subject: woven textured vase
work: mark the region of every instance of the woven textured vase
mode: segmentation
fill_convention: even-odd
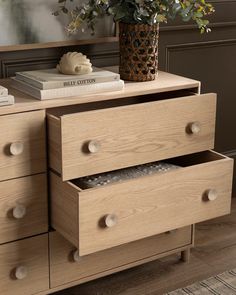
[[[121,79],[126,80],[141,82],[154,80],[157,74],[158,66],[158,46],[159,28],[159,24],[152,25],[142,24],[133,24],[119,23],[119,30],[120,52],[120,65],[119,70],[121,77]]]

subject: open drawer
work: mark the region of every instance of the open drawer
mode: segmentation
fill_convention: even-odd
[[[214,148],[215,113],[216,107],[216,94],[190,95],[175,98],[173,93],[167,93],[171,99],[166,99],[164,94],[145,96],[138,98],[126,99],[125,103],[131,104],[117,106],[108,102],[98,103],[95,108],[93,104],[81,105],[56,109],[48,111],[49,159],[50,167],[61,175],[63,180],[68,180],[84,176],[155,161]]]
[[[208,151],[168,160],[170,162],[182,167],[165,173],[151,175],[94,188],[83,190],[76,185],[77,181],[62,182],[61,178],[52,172],[51,177],[51,218],[52,226],[68,240],[77,247],[81,256],[147,237],[230,213],[233,160],[212,151]]]

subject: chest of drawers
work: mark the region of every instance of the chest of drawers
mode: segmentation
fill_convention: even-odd
[[[127,83],[124,91],[44,101],[36,101],[27,95],[12,89],[8,80],[1,81],[16,98],[16,105],[9,107],[1,107],[0,112],[0,120],[2,128],[1,144],[0,187],[0,290],[3,295],[20,294],[28,295],[37,294],[47,294],[178,252],[182,254],[182,259],[187,261],[189,257],[189,250],[194,244],[194,224],[209,219],[230,213],[233,160],[213,151],[216,107],[216,94],[200,94],[200,82],[167,73],[160,72],[158,79],[152,82],[136,83]],[[166,162],[178,168],[162,173],[151,173],[96,187],[84,187],[79,184],[83,177],[94,175],[98,178],[104,173],[114,173],[122,169],[127,169],[148,163],[155,166],[157,161]]]

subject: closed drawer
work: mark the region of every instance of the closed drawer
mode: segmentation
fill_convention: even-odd
[[[31,176],[0,182],[0,189],[1,193],[0,198],[0,243],[3,243],[38,234],[48,231],[47,187],[46,174],[38,174],[40,175]]]
[[[178,251],[179,248],[192,245],[192,233],[191,226],[188,226],[169,233],[165,233],[160,235],[151,237],[124,245],[82,257],[77,256],[76,248],[59,234],[56,232],[51,232],[49,236],[50,248],[50,285],[52,288],[74,281],[79,280],[86,281],[92,276],[99,277],[117,271],[129,268],[132,263],[135,265],[141,264],[146,259],[151,260],[152,256],[154,260],[158,254],[167,255],[169,251],[173,250]]]
[[[62,175],[63,180],[73,179],[79,177],[122,168],[196,152],[213,148],[214,144],[215,114],[216,102],[216,98],[215,94],[205,94],[203,95],[196,95],[166,100],[155,101],[111,108],[87,111],[78,107],[78,112],[72,114],[67,111],[52,112],[48,114],[49,132],[49,153],[50,167]]]
[[[35,111],[33,112],[29,112],[4,116],[0,116],[1,135],[0,142],[0,180],[4,180],[28,175],[43,172],[46,170],[45,141],[45,111]]]
[[[233,160],[211,151],[207,151],[170,160],[182,167],[165,173],[147,176],[104,186],[83,190],[71,182],[62,182],[58,176],[51,174],[51,214],[52,226],[78,248],[81,256],[89,254],[160,233],[230,213],[233,162]]]
[[[40,236],[6,244],[0,246],[0,285],[1,295],[30,295],[49,289],[49,276],[48,253],[48,235],[45,234]]]

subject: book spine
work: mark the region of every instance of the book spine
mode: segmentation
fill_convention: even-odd
[[[26,83],[17,80],[13,78],[13,81],[12,86],[17,89],[26,93],[36,98],[41,100],[61,98],[66,97],[73,96],[77,96],[107,92],[118,91],[123,89],[124,87],[124,81],[122,80],[110,82],[101,83],[74,87],[68,87],[55,89],[45,90],[40,90],[31,86]]]
[[[11,86],[15,89],[23,92],[38,99],[41,99],[41,91],[43,91],[38,89],[34,87],[33,87],[22,81],[18,80],[14,78],[12,78],[12,82]]]
[[[54,81],[42,82],[38,81],[19,73],[16,73],[16,79],[27,83],[41,90],[55,89],[57,88],[72,87],[88,85],[100,83],[116,81],[119,81],[121,75],[117,74],[116,74],[108,76],[92,78],[84,79],[74,79],[63,81]]]
[[[42,90],[41,93],[41,99],[49,99],[66,97],[71,96],[77,96],[93,94],[105,92],[109,92],[122,90],[124,87],[124,83],[123,79],[118,81],[101,83],[94,84],[75,87],[69,87],[58,89],[46,90]]]
[[[8,89],[2,86],[0,86],[0,97],[7,96],[8,94]]]
[[[33,80],[29,78],[26,76],[16,73],[16,80],[17,80],[27,83],[32,86],[37,88],[41,90],[43,89],[43,82],[37,81],[38,80]]]
[[[4,97],[0,97],[0,106],[13,105],[14,103],[14,96],[10,95]]]

